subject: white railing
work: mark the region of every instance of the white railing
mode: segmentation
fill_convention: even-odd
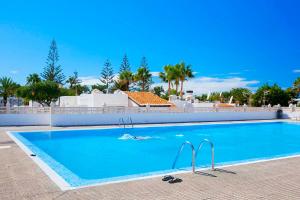
[[[290,107],[292,108],[288,107],[284,107],[283,109],[282,107],[283,112],[300,112],[300,107]]]
[[[278,108],[258,107],[239,107],[223,108],[205,107],[193,108],[189,108],[183,109],[185,108],[165,107],[149,107],[151,108],[143,107],[54,107],[56,108],[52,108],[51,113],[54,114],[91,114],[114,113],[122,113],[126,114],[135,113],[187,113],[210,112],[276,112]]]
[[[50,107],[8,107],[0,107],[0,114],[35,114],[50,113]]]
[[[13,107],[9,108],[5,107],[0,107],[0,114],[39,114],[43,113],[60,114],[93,114],[116,113],[122,113],[126,114],[135,113],[188,113],[211,112],[276,112],[278,108],[262,107],[205,107],[187,108],[165,107],[149,107],[151,108],[145,107],[51,107],[53,108],[47,107]],[[293,110],[290,108],[281,108],[285,111],[291,112]],[[300,108],[295,108],[295,112],[296,111],[300,112]]]

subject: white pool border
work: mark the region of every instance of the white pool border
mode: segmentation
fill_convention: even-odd
[[[67,182],[45,162],[37,156],[30,156],[33,152],[24,144],[16,137],[15,137],[13,133],[22,132],[37,132],[60,131],[88,130],[107,129],[116,129],[121,127],[108,126],[102,127],[80,127],[68,129],[58,129],[23,131],[6,131],[7,135],[24,151],[26,155],[32,159],[51,180],[63,191],[97,186],[118,183],[140,180],[153,178],[162,176],[161,171],[155,172],[158,174],[148,175],[140,175],[139,177],[129,178],[124,178],[123,180],[121,176],[119,180],[108,181],[80,186],[73,187]],[[149,124],[139,125],[134,128],[157,127],[182,126],[186,125],[190,126],[197,125],[201,125],[205,126],[210,125],[235,124],[240,124],[263,123],[285,122],[292,123],[300,123],[295,121],[289,120],[253,120],[249,121],[237,121],[215,122],[188,123],[161,124]],[[231,164],[227,164],[216,167],[218,168],[225,168],[235,166],[245,165],[257,163],[266,162],[285,159],[291,158],[300,157],[300,153],[299,155],[294,155],[265,159],[260,159],[249,161]],[[167,173],[173,175],[177,174],[190,173],[189,171],[185,170],[176,171]],[[211,168],[197,168],[197,171],[205,171]]]
[[[10,131],[7,131],[7,133],[12,140],[24,151],[26,155],[32,159],[46,174],[60,189],[64,191],[67,190],[72,189],[72,187],[59,175],[46,163],[41,159],[37,156],[31,156],[33,153],[26,145],[13,135],[14,132]]]

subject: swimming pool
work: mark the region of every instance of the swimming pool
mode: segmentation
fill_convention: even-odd
[[[28,153],[32,153],[37,156],[32,158],[37,160],[40,166],[50,170],[50,178],[53,174],[61,179],[67,188],[73,188],[112,181],[122,180],[130,178],[141,177],[157,174],[163,174],[173,172],[172,168],[172,164],[180,146],[185,141],[190,141],[196,146],[204,139],[208,139],[214,143],[215,147],[215,161],[217,166],[263,159],[267,159],[285,156],[296,155],[300,153],[300,123],[290,122],[268,122],[266,123],[235,123],[225,124],[161,126],[157,127],[120,128],[85,130],[40,131],[28,132],[11,132],[10,135]],[[176,170],[186,170],[190,169],[191,161],[191,152],[190,148],[185,148],[179,158]],[[210,149],[209,145],[204,145],[196,161],[197,167],[206,167],[210,166]]]

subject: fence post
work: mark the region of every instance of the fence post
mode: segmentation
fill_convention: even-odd
[[[9,114],[10,114],[10,104],[9,100],[7,100],[6,107],[6,113]]]
[[[49,115],[50,119],[50,124],[49,124],[52,128],[52,109],[51,105],[49,109],[49,113],[50,117]]]

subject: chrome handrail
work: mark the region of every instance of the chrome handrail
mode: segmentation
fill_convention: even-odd
[[[131,117],[129,117],[129,120],[131,124],[131,128],[133,128],[133,122]]]
[[[124,130],[126,127],[125,128],[125,123],[123,118],[119,118],[119,126],[120,128],[122,124],[123,126]]]
[[[172,169],[174,169],[176,165],[178,159],[181,153],[185,146],[186,145],[188,144],[191,148],[192,150],[192,170],[194,174],[195,172],[195,150],[194,146],[191,142],[187,141],[186,141],[183,143],[182,144],[176,156],[172,166]]]
[[[203,139],[199,145],[195,153],[195,161],[197,158],[198,152],[199,152],[204,144],[205,143],[206,143],[210,144],[211,148],[211,167],[213,171],[214,169],[214,145],[211,141],[207,139]]]
[[[126,128],[126,125],[131,125],[131,128],[133,128],[133,122],[131,117],[128,117],[126,121],[125,123],[125,121],[123,117],[121,118],[119,118],[119,126],[120,128],[122,124],[124,129]]]

